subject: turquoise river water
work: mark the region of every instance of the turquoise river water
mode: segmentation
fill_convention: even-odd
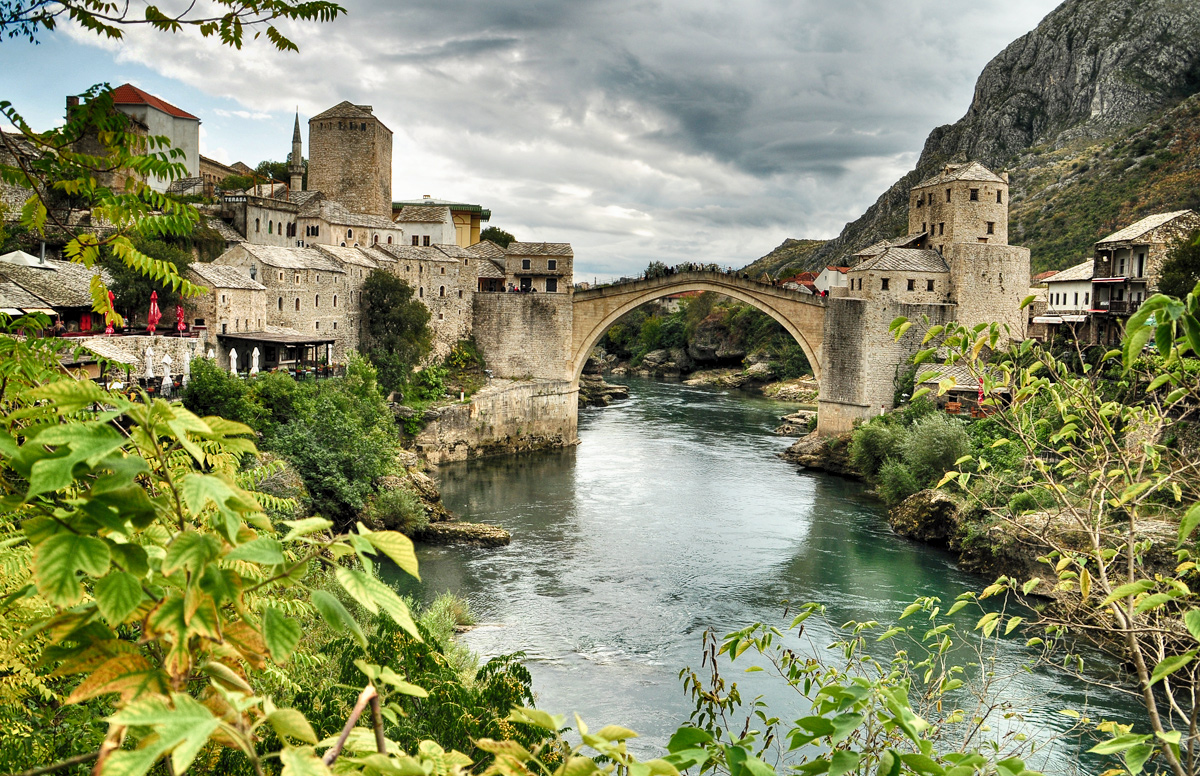
[[[700,668],[702,632],[709,627],[722,634],[760,620],[786,628],[783,601],[826,603],[831,623],[872,619],[891,624],[916,595],[937,595],[949,603],[961,591],[981,589],[989,581],[957,570],[950,555],[892,534],[882,504],[866,494],[862,483],[798,469],[776,457],[793,441],[771,433],[789,406],[760,398],[669,383],[629,379],[631,399],[610,407],[581,410],[577,448],[443,466],[437,473],[446,506],[465,520],[500,524],[512,533],[512,545],[498,549],[426,547],[418,551],[423,584],[408,591],[427,600],[448,589],[468,598],[481,624],[462,638],[485,657],[524,650],[541,708],[560,714],[578,712],[589,725],[620,724],[640,732],[640,752],[653,753],[692,710],[677,674],[685,665]],[[1003,692],[1017,704],[1032,708],[1022,723],[1026,733],[1045,737],[1069,726],[1059,709],[1089,705],[1091,717],[1125,717],[1133,707],[1125,697],[1083,685],[1053,671],[1018,672]],[[745,698],[763,693],[780,717],[791,719],[808,714],[795,697],[762,674],[743,674],[740,663],[725,676],[740,683]],[[1054,773],[1089,772],[1078,741],[1063,739],[1046,748],[1039,765]],[[1017,634],[995,658],[998,675],[1015,671],[1027,654]],[[794,647],[814,652],[834,638],[815,623]]]

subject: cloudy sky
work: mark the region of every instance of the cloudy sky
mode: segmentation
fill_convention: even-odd
[[[61,118],[64,98],[97,82],[133,83],[202,118],[201,152],[227,163],[286,157],[296,108],[302,121],[342,100],[372,106],[394,133],[393,198],[433,197],[478,203],[493,210],[492,222],[525,240],[570,242],[575,246],[577,280],[636,273],[651,260],[698,260],[740,265],[763,255],[787,237],[830,238],[913,165],[930,128],[959,119],[969,105],[975,79],[986,62],[1053,9],[1055,0],[489,0],[342,0],[348,14],[331,23],[287,25],[301,53],[283,54],[258,41],[236,52],[199,37],[134,30],[117,43],[63,26],[34,45],[18,40],[0,40],[0,100],[11,100],[35,127],[51,126]]]

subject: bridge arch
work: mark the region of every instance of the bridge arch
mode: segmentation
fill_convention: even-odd
[[[773,286],[761,282],[719,272],[690,272],[575,292],[573,303],[573,337],[570,369],[573,381],[578,381],[592,349],[608,329],[622,316],[641,305],[669,295],[690,291],[713,291],[745,303],[767,314],[784,328],[802,348],[818,381],[821,377],[821,348],[823,340],[824,300],[805,293]]]

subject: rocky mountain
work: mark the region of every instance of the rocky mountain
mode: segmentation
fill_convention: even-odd
[[[781,278],[807,270],[810,256],[826,242],[822,240],[788,239],[766,255],[748,265],[742,270],[754,277],[760,277],[764,272],[775,278]]]
[[[858,219],[846,225],[839,236],[818,247],[805,261],[806,269],[843,262],[850,253],[883,238],[897,236],[906,230],[908,189],[947,163],[974,159],[1012,174],[1011,241],[1032,248],[1034,268],[1065,267],[1090,252],[1090,243],[1113,228],[1154,211],[1195,206],[1200,198],[1200,165],[1194,143],[1200,132],[1197,103],[1200,87],[1200,3],[1195,0],[1066,0],[1031,32],[1011,44],[982,70],[968,113],[956,123],[936,128],[927,139],[916,168],[899,180]]]

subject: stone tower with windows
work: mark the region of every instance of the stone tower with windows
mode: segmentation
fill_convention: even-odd
[[[309,190],[319,191],[327,198],[339,202],[352,212],[370,214],[390,218],[392,213],[391,179],[392,133],[372,112],[372,106],[354,104],[345,101],[309,119]]]
[[[304,174],[301,131],[297,111],[292,142],[292,149],[289,159],[288,167],[290,191],[297,192],[303,190],[303,178]]]

